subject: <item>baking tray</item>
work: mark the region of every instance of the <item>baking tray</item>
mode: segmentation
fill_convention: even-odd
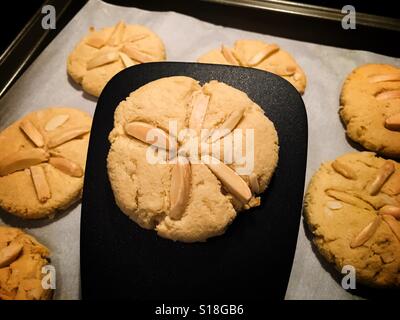
[[[338,99],[342,82],[347,74],[355,67],[363,63],[387,63],[400,65],[400,60],[388,56],[400,57],[400,48],[394,40],[400,37],[398,32],[364,25],[358,26],[356,30],[343,30],[338,21],[264,9],[248,8],[201,1],[128,1],[134,6],[148,11],[117,7],[93,0],[89,1],[73,0],[73,4],[83,7],[75,17],[72,16],[79,10],[59,9],[60,21],[65,17],[73,17],[64,29],[62,23],[57,23],[57,29],[45,32],[40,26],[40,13],[33,27],[22,33],[6,56],[2,56],[0,67],[0,81],[8,82],[6,87],[0,86],[3,90],[10,89],[0,100],[0,130],[26,113],[48,105],[65,105],[74,106],[93,114],[97,100],[83,93],[66,75],[65,69],[59,67],[65,64],[65,58],[82,36],[82,31],[93,25],[97,27],[114,24],[120,18],[148,26],[160,35],[166,43],[169,60],[193,62],[201,54],[224,43],[230,44],[237,38],[254,38],[277,43],[293,54],[308,76],[308,86],[303,96],[308,116],[309,140],[306,182],[322,162],[333,159],[341,154],[354,150],[346,139],[338,114]],[[76,299],[80,298],[79,249],[79,223],[82,209],[78,205],[52,221],[23,222],[11,216],[0,213],[0,221],[9,225],[24,228],[52,249],[52,262],[57,269],[57,287],[55,299]],[[378,297],[381,292],[346,291],[340,285],[340,275],[322,260],[311,244],[307,228],[301,221],[296,251],[285,299],[358,299],[362,297]],[[362,49],[390,55],[386,56],[364,51],[345,50],[340,48]],[[42,40],[39,46],[28,46],[38,40]],[[49,0],[50,3],[60,4],[61,0]],[[14,66],[18,72],[11,72]],[[185,30],[190,30],[189,38]],[[38,37],[45,33],[45,38]]]
[[[303,102],[297,90],[285,80],[273,74],[254,69],[238,67],[205,64],[160,62],[143,64],[126,69],[118,74],[107,84],[98,101],[92,127],[85,178],[81,220],[81,279],[83,299],[104,299],[104,292],[112,292],[111,299],[158,300],[211,300],[240,301],[278,299],[284,298],[292,264],[301,212],[307,151],[307,118]],[[155,231],[144,230],[122,213],[116,204],[107,174],[106,160],[110,146],[108,136],[114,125],[114,109],[133,91],[154,80],[177,75],[192,77],[203,84],[212,80],[218,80],[245,92],[255,102],[262,107],[269,119],[274,123],[279,139],[279,164],[268,188],[261,196],[261,205],[246,212],[240,213],[224,234],[201,243],[185,244],[158,237]]]

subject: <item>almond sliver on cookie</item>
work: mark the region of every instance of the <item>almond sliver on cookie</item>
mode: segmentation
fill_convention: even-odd
[[[23,248],[23,245],[15,242],[8,245],[8,246],[1,249],[0,250],[0,268],[3,268],[8,266],[13,262],[14,262],[19,255]]]
[[[238,61],[233,54],[231,49],[222,45],[221,48],[221,52],[224,57],[227,61],[228,62],[233,65],[239,66],[240,65]]]
[[[201,128],[202,128],[204,119],[206,114],[209,102],[210,96],[204,94],[200,91],[195,91],[192,96],[191,103],[192,108],[191,115],[189,121],[189,128],[194,130],[198,133]]]
[[[190,193],[191,175],[191,169],[189,161],[186,158],[178,157],[177,162],[174,166],[171,173],[170,200],[170,210],[168,214],[170,218],[176,220],[181,218],[184,212],[188,202]]]
[[[85,41],[88,45],[93,47],[99,49],[105,45],[107,41],[107,36],[103,33],[99,31],[91,31],[91,32]]]
[[[251,190],[254,194],[256,194],[260,193],[260,189],[257,177],[253,172],[249,177],[250,186]]]
[[[271,72],[280,76],[290,76],[294,75],[296,71],[296,67],[294,66],[267,66],[266,69]]]
[[[51,196],[50,188],[47,181],[43,167],[39,165],[35,166],[33,166],[30,168],[32,180],[35,188],[38,200],[43,203],[44,202],[45,202],[52,197]]]
[[[63,125],[69,119],[69,115],[65,114],[61,114],[53,117],[46,123],[45,128],[46,131],[52,131]]]
[[[146,34],[136,34],[138,35],[133,35],[129,37],[124,41],[129,42],[135,42],[143,39],[149,36]]]
[[[373,221],[368,224],[351,242],[350,245],[351,248],[356,248],[363,245],[366,242],[374,235],[379,226],[381,222],[381,216],[376,216]]]
[[[242,110],[237,110],[233,111],[223,123],[220,127],[214,130],[213,131],[210,137],[210,143],[212,143],[222,138],[227,135],[235,128],[242,118],[245,110],[241,109]]]
[[[207,166],[221,182],[224,187],[234,196],[243,203],[247,203],[251,199],[252,195],[251,191],[246,182],[233,170],[223,163],[217,159],[207,155],[202,157],[202,160]]]
[[[114,51],[110,51],[100,55],[93,58],[87,62],[87,70],[90,70],[98,67],[104,65],[117,61],[119,58],[118,52]]]
[[[22,170],[41,163],[47,161],[50,155],[44,150],[40,148],[32,148],[34,149],[21,150],[11,154],[0,160],[0,176],[4,176],[12,173],[19,170]]]
[[[124,53],[123,52],[119,52],[119,55],[125,67],[127,68],[132,66],[135,65],[134,61],[127,55]]]
[[[395,206],[391,205],[386,205],[379,209],[379,214],[384,215],[390,215],[397,219],[400,219],[400,207]]]
[[[27,120],[23,120],[20,124],[20,128],[29,138],[37,147],[43,147],[44,145],[44,140],[42,135],[36,128],[32,123],[31,121]]]
[[[390,74],[384,74],[374,75],[369,77],[369,82],[371,83],[375,83],[391,81],[400,81],[400,73],[394,73]]]
[[[128,44],[129,45],[125,45],[121,50],[122,52],[126,54],[132,59],[141,63],[143,63],[155,61],[155,59],[151,56],[143,52],[142,52],[133,46]]]
[[[390,130],[396,131],[400,131],[400,113],[393,115],[389,117],[385,120],[385,127]]]
[[[357,207],[362,209],[369,210],[374,210],[374,208],[368,203],[344,191],[336,190],[332,189],[328,189],[325,191],[327,195],[335,199],[343,202]]]
[[[400,90],[386,90],[388,91],[383,91],[375,95],[375,98],[379,100],[383,100],[398,99],[400,98]]]
[[[258,64],[265,59],[271,55],[276,52],[280,49],[278,45],[274,44],[269,44],[271,45],[267,45],[261,50],[252,57],[247,63],[248,66],[254,66]]]
[[[353,169],[347,165],[337,160],[336,160],[332,162],[332,166],[335,171],[340,174],[346,178],[355,180],[356,178],[357,180],[357,176]]]
[[[395,170],[394,164],[390,162],[386,162],[378,171],[376,176],[372,182],[369,187],[369,191],[370,195],[377,195],[381,189],[382,187]]]
[[[169,149],[169,135],[163,130],[143,122],[132,122],[125,125],[125,130],[127,134],[141,141],[155,146],[159,148]]]
[[[65,158],[59,157],[51,157],[49,160],[49,164],[68,175],[74,177],[82,177],[83,175],[83,171],[80,165],[71,160]]]
[[[78,127],[70,128],[66,130],[57,133],[57,134],[50,138],[48,145],[49,148],[53,148],[58,146],[71,140],[90,132],[90,126],[80,126]]]
[[[122,21],[120,21],[115,27],[110,37],[107,42],[110,46],[117,46],[122,42],[123,36],[126,26],[124,22]]]
[[[398,240],[400,241],[400,224],[393,216],[389,215],[383,215],[382,218],[384,221],[389,227],[395,235]]]

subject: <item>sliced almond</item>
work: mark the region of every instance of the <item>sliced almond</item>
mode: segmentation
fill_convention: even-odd
[[[207,110],[210,98],[210,97],[211,96],[203,94],[200,90],[195,92],[192,96],[191,103],[190,103],[192,107],[191,115],[189,121],[189,128],[195,130],[198,134],[202,127],[203,123]]]
[[[99,49],[105,45],[107,41],[107,37],[106,33],[99,31],[92,31],[86,39],[85,41],[88,45],[93,47]]]
[[[349,166],[338,160],[336,160],[332,162],[332,166],[335,171],[346,178],[354,180],[357,179],[357,176],[354,170]]]
[[[244,204],[248,202],[251,199],[252,195],[251,191],[246,182],[233,170],[223,163],[217,159],[207,155],[202,157],[202,160],[207,166],[221,182],[228,192],[229,192]]]
[[[122,21],[120,21],[114,28],[114,29],[110,37],[107,42],[108,45],[113,46],[117,46],[121,44],[126,26],[124,22]]]
[[[130,58],[129,57],[129,56],[122,52],[119,52],[120,57],[125,67],[127,68],[132,66],[135,65],[134,61]]]
[[[88,133],[89,131],[90,133],[90,126],[79,126],[77,127],[70,128],[59,132],[55,135],[52,136],[48,142],[48,146],[49,148],[53,148],[58,146],[71,140]]]
[[[98,67],[104,65],[117,61],[119,59],[119,55],[118,52],[114,51],[110,51],[100,55],[93,58],[87,62],[87,70],[90,70]]]
[[[135,34],[137,35],[133,35],[129,37],[124,41],[129,42],[135,42],[143,39],[149,36],[146,34]]]
[[[265,59],[275,53],[280,49],[278,45],[274,44],[270,44],[268,45],[267,45],[261,50],[257,53],[251,58],[249,60],[247,64],[249,66],[254,66],[258,64]]]
[[[327,195],[335,199],[354,206],[362,209],[369,210],[374,210],[374,208],[368,203],[344,191],[341,191],[332,189],[328,189],[325,191]]]
[[[49,164],[58,169],[66,174],[71,176],[74,177],[82,177],[83,175],[83,170],[80,165],[71,160],[65,158],[59,157],[51,157],[49,160]]]
[[[122,52],[126,54],[132,59],[141,63],[143,63],[155,61],[155,58],[139,50],[132,45],[126,44],[121,50]]]
[[[382,218],[384,221],[389,227],[395,235],[398,240],[400,241],[400,224],[393,216],[389,215],[383,215]]]
[[[327,207],[330,209],[334,210],[338,210],[342,208],[343,206],[343,204],[339,201],[328,201],[327,203]]]
[[[368,224],[351,242],[350,245],[351,248],[355,248],[361,246],[371,238],[375,233],[379,226],[381,222],[381,216],[376,216],[373,221]]]
[[[184,212],[188,202],[190,193],[191,177],[191,169],[189,161],[182,157],[178,157],[177,162],[174,166],[171,173],[170,200],[170,209],[169,214],[170,218],[176,220],[181,218],[183,213]]]
[[[257,177],[253,172],[249,177],[250,187],[251,191],[255,194],[261,193],[260,192],[260,188]]]
[[[292,65],[290,66],[284,66],[278,65],[280,66],[267,66],[267,70],[271,72],[280,76],[291,76],[295,74],[297,67]]]
[[[390,74],[384,74],[374,75],[369,77],[369,82],[371,83],[375,83],[391,81],[400,81],[400,73],[394,73]]]
[[[36,128],[32,123],[31,121],[27,120],[23,120],[20,124],[19,126],[21,129],[37,147],[43,147],[44,145],[44,139],[42,135]]]
[[[31,167],[31,166],[36,165],[48,160],[49,154],[44,150],[40,148],[35,148],[31,149],[21,150],[11,154],[4,158],[0,160],[0,176],[4,176],[12,173],[16,171]]]
[[[221,48],[221,52],[224,57],[227,61],[229,63],[233,65],[239,66],[240,65],[239,62],[233,54],[231,49],[222,45]]]
[[[375,96],[376,99],[381,100],[399,99],[400,97],[400,90],[386,90],[388,91],[383,91],[379,93],[376,95]]]
[[[125,129],[126,133],[135,138],[141,141],[163,149],[169,149],[169,135],[163,130],[143,122],[132,122],[125,125]],[[154,138],[149,137],[150,133]]]
[[[396,131],[400,131],[400,113],[393,115],[389,117],[385,120],[385,127],[390,130]]]
[[[395,171],[395,167],[393,163],[391,162],[386,162],[378,171],[376,176],[372,182],[369,186],[369,191],[370,195],[376,195],[378,194],[382,187],[388,179],[394,172]]]
[[[384,215],[390,215],[399,220],[400,218],[400,207],[395,206],[391,205],[386,205],[379,209],[379,214]]]
[[[0,250],[0,268],[3,268],[8,266],[13,262],[16,260],[23,248],[23,245],[19,243],[15,242],[14,242],[5,247],[1,249]]]
[[[35,188],[38,200],[43,203],[47,201],[47,200],[51,198],[51,194],[49,185],[47,181],[43,167],[39,165],[37,165],[30,168],[32,180]]]
[[[70,116],[67,114],[61,114],[53,117],[47,122],[45,126],[45,130],[49,132],[54,130],[61,126],[66,122],[67,122]]]
[[[233,111],[223,123],[220,127],[214,130],[213,131],[210,137],[210,141],[208,142],[212,143],[226,136],[227,135],[235,128],[242,118],[245,110],[241,109],[242,110],[237,110]]]

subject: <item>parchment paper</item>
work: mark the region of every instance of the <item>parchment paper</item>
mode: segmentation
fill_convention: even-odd
[[[309,81],[303,98],[308,112],[309,137],[307,173],[307,182],[321,162],[334,158],[346,152],[354,150],[345,139],[345,133],[338,116],[338,100],[343,79],[355,67],[361,64],[378,62],[399,65],[400,60],[368,52],[347,50],[301,42],[218,26],[183,15],[172,12],[152,12],[131,8],[113,6],[97,0],[90,0],[40,55],[0,102],[0,130],[4,128],[28,112],[48,106],[59,105],[76,107],[93,114],[96,106],[96,99],[85,94],[72,82],[68,79],[66,71],[66,60],[69,53],[91,26],[100,27],[112,25],[122,19],[129,23],[143,24],[157,33],[166,44],[168,61],[196,61],[197,57],[221,44],[232,45],[236,39],[247,38],[261,39],[270,42],[275,42],[292,54],[305,71]],[[52,220],[28,222],[19,220],[5,213],[0,213],[1,223],[24,228],[50,248],[52,252],[52,264],[57,268],[57,282],[56,299],[78,299],[80,294],[79,249],[81,205],[78,205]],[[322,265],[306,236],[303,221],[301,221],[295,259],[286,297],[288,299],[351,299],[358,298],[342,289],[340,285]]]

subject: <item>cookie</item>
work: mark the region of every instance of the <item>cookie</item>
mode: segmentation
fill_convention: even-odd
[[[382,64],[367,64],[354,69],[345,81],[342,90],[340,100],[340,115],[346,127],[346,133],[350,139],[360,144],[367,149],[388,157],[400,158],[400,68],[394,66]]]
[[[4,226],[0,226],[0,300],[47,300],[51,299],[53,291],[50,289],[44,289],[42,285],[42,280],[44,275],[41,268],[49,263],[48,259],[50,254],[48,249],[31,236],[19,229]]]
[[[91,123],[91,116],[77,109],[61,107],[54,107],[36,111],[28,114],[8,127],[0,133],[0,144],[2,148],[0,160],[0,208],[22,218],[34,219],[52,216],[58,211],[66,208],[80,199],[81,195]]]
[[[116,109],[113,129],[109,136],[111,145],[107,161],[108,173],[116,203],[122,211],[143,228],[156,230],[159,236],[177,241],[188,242],[204,241],[208,238],[223,234],[238,212],[261,204],[259,194],[266,189],[278,162],[278,137],[273,124],[265,115],[262,109],[248,98],[246,94],[221,82],[212,81],[202,86],[193,78],[177,76],[152,81],[133,92]],[[220,144],[222,150],[234,131],[244,133],[237,139],[243,143],[237,150],[250,153],[250,146],[244,142],[253,135],[254,148],[253,167],[249,172],[239,173],[244,164],[236,160],[226,161],[224,152],[218,153],[210,146]],[[151,149],[145,137],[149,129],[161,136],[170,137],[172,142],[159,148],[159,152],[168,148],[170,156],[164,163],[149,161],[148,155]],[[201,136],[206,151],[196,154],[201,144],[193,144],[192,138]],[[172,132],[170,120],[175,121],[176,132]],[[247,157],[246,165],[253,160]],[[192,135],[187,133],[187,129],[191,129]]]
[[[141,63],[161,61],[165,60],[165,50],[163,42],[154,32],[143,26],[126,24],[122,21],[112,27],[108,27],[98,30],[92,27],[87,35],[81,40],[70,54],[67,63],[67,69],[68,73],[74,81],[82,86],[83,90],[92,95],[98,97],[109,80],[116,74],[125,68]]]
[[[382,287],[400,287],[400,165],[396,162],[377,157],[375,153],[369,152],[348,153],[334,160],[322,164],[311,180],[305,198],[305,217],[313,236],[313,240],[322,255],[340,271],[346,264],[355,267],[357,281],[371,286]]]
[[[257,68],[258,69],[274,73],[282,77],[291,83],[296,88],[299,93],[303,94],[306,86],[306,77],[304,72],[291,55],[287,52],[283,50],[276,44],[271,44],[258,40],[237,40],[232,49],[223,45],[219,48],[213,50],[205,54],[198,58],[198,62],[205,63],[211,63],[232,65]]]

